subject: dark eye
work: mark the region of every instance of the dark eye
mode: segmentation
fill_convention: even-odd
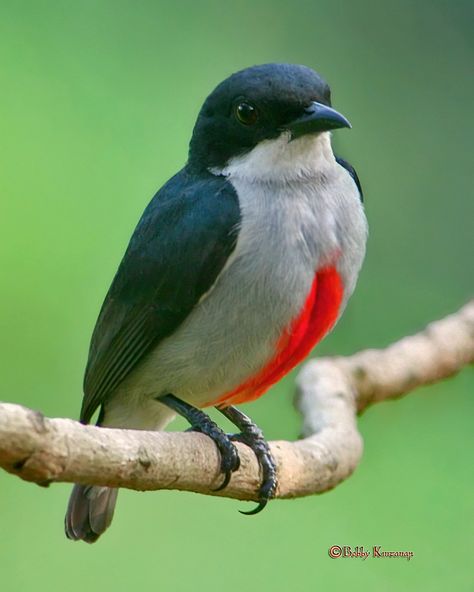
[[[253,125],[257,122],[259,115],[257,110],[254,106],[246,102],[242,102],[237,105],[235,110],[235,114],[239,122],[245,125]]]

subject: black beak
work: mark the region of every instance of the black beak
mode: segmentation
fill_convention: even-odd
[[[305,110],[303,115],[283,126],[282,130],[290,131],[291,135],[291,141],[306,134],[327,131],[340,128],[352,128],[350,122],[341,114],[332,108],[317,102],[312,102]]]

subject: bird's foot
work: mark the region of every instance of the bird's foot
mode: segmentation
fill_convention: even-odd
[[[157,398],[157,400],[166,405],[189,421],[191,425],[188,431],[193,431],[205,434],[211,438],[215,443],[219,451],[221,458],[220,470],[224,475],[223,482],[213,491],[219,491],[225,488],[229,483],[232,473],[238,469],[240,465],[240,460],[237,449],[229,437],[209,416],[199,409],[194,407],[174,396],[170,394]]]
[[[220,428],[209,417],[203,413],[202,421],[197,425],[191,426],[188,431],[192,431],[205,434],[213,440],[219,451],[221,458],[220,470],[224,475],[223,482],[213,491],[221,491],[229,484],[232,473],[240,468],[240,460],[237,449],[233,443],[231,438]]]
[[[264,509],[268,502],[275,496],[277,485],[276,463],[270,450],[268,443],[264,438],[262,430],[250,420],[251,419],[233,406],[218,410],[222,413],[242,431],[238,434],[230,435],[230,440],[242,442],[251,448],[255,454],[262,472],[262,480],[259,491],[259,502],[256,508],[247,512],[241,511],[242,514],[249,515],[253,515],[258,513]]]

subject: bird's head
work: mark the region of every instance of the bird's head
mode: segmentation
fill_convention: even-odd
[[[321,76],[311,69],[302,65],[282,64],[266,64],[248,68],[234,74],[219,84],[205,101],[198,116],[191,140],[189,158],[190,164],[206,169],[224,169],[233,159],[240,158],[261,146],[272,146],[271,142],[278,139],[280,147],[286,145],[294,152],[293,140],[316,136],[334,129],[351,126],[346,118],[331,107],[330,88]]]

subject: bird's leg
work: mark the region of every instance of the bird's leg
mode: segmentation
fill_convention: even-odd
[[[155,399],[167,406],[186,419],[191,425],[191,430],[202,433],[210,437],[215,443],[221,455],[221,471],[224,475],[223,483],[214,491],[219,491],[225,488],[228,484],[230,480],[232,472],[236,471],[240,465],[240,461],[237,449],[226,433],[201,410],[185,402],[171,394],[168,394]]]
[[[242,433],[233,435],[230,438],[244,443],[252,449],[256,456],[262,471],[262,481],[259,492],[259,504],[255,509],[250,511],[241,513],[249,515],[256,514],[264,509],[268,501],[274,497],[277,485],[276,468],[276,464],[271,452],[268,444],[264,437],[261,429],[247,416],[243,412],[232,406],[222,408],[216,408],[233,423]]]

